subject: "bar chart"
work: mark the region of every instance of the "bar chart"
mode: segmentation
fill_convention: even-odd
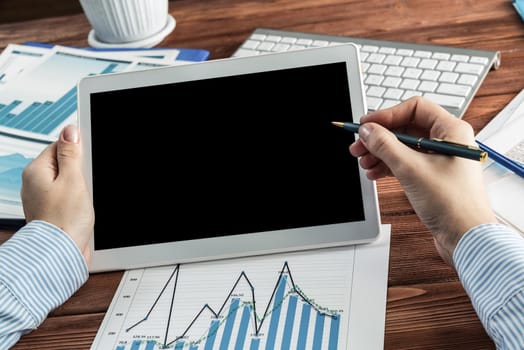
[[[346,349],[349,301],[354,253],[352,246],[308,253],[309,257],[297,252],[284,256],[273,256],[237,259],[230,261],[199,263],[127,271],[101,327],[92,349],[137,350],[176,349],[201,350],[224,350],[325,349],[329,350]]]
[[[71,54],[64,52],[56,52],[43,62],[26,74],[22,75],[13,82],[6,85],[0,99],[0,127],[2,131],[26,137],[32,137],[52,140],[60,126],[69,121],[74,122],[77,108],[77,82],[85,76],[122,72],[129,68],[131,62],[95,58]]]

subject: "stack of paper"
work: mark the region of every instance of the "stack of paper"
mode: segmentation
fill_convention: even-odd
[[[524,165],[524,90],[522,90],[486,127],[477,134],[476,139],[519,165]],[[524,178],[512,171],[489,159],[484,166],[484,172],[489,198],[493,209],[500,220],[514,227],[524,235],[524,217],[521,212],[524,207]]]
[[[19,45],[11,44],[0,54],[0,218],[24,218],[20,198],[21,174],[24,167],[50,143],[55,140],[64,126],[68,124],[76,124],[77,97],[76,90],[77,83],[81,78],[92,75],[116,73],[189,63],[207,59],[207,50],[192,50],[200,55],[189,56],[180,54],[192,49],[162,49],[140,50],[97,51],[57,46],[33,45]],[[181,55],[187,59],[180,59]]]

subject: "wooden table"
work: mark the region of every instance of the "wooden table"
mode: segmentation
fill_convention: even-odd
[[[500,69],[489,73],[464,117],[478,131],[506,105],[524,86],[524,25],[508,0],[445,1],[425,0],[393,0],[373,1],[351,0],[275,0],[271,1],[251,0],[178,0],[170,2],[170,12],[177,20],[176,30],[159,46],[204,48],[210,51],[210,59],[229,57],[255,28],[260,27],[363,37],[502,51],[502,64]],[[429,232],[420,222],[395,179],[382,179],[378,183],[382,222],[392,224],[392,231],[385,338],[385,349],[495,349],[494,345],[486,334],[454,271],[442,262],[435,249]],[[13,349],[89,349],[123,273],[114,272],[92,275],[86,284],[65,304],[51,313],[48,319],[35,331],[23,337]],[[0,49],[11,43],[38,41],[66,45],[87,46],[87,37],[90,27],[84,15],[76,15],[0,25]],[[13,232],[4,230],[0,234],[0,241],[7,239]]]

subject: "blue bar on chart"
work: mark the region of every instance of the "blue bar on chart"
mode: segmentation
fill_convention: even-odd
[[[258,350],[260,345],[260,338],[252,338],[249,350]]]
[[[6,105],[0,103],[0,125],[40,134],[48,135],[77,110],[77,88],[74,86],[56,101],[25,101],[30,104],[17,114],[10,114],[11,111],[24,102],[20,100],[15,100]],[[98,74],[103,74],[114,73],[119,64],[117,63],[110,63]]]
[[[325,315],[318,312],[317,313],[317,314],[315,322],[314,332],[313,345],[312,350],[320,350],[322,347],[323,333],[324,327]]]
[[[281,349],[290,349],[291,343],[292,334],[297,305],[297,297],[293,295],[289,297],[289,300],[284,329],[282,342]]]
[[[15,100],[13,101],[4,107],[0,110],[0,126],[1,124],[2,126],[6,119],[8,114],[15,108],[23,102],[19,100]]]
[[[206,340],[204,349],[207,350],[212,350],[213,348],[216,337],[220,324],[219,320],[213,320],[210,327],[207,338]]]
[[[142,342],[140,340],[136,340],[132,342],[131,349],[129,350],[139,350],[140,346]]]
[[[3,125],[11,127],[14,127],[21,120],[25,118],[35,112],[42,104],[43,103],[37,102],[33,102],[30,106],[25,109],[20,113],[18,115],[16,118],[12,118],[4,122]]]
[[[177,341],[175,344],[174,349],[177,350],[182,350],[184,347],[184,341]]]
[[[148,340],[150,341],[147,341],[145,350],[154,350],[156,343],[156,342],[152,340]]]
[[[27,112],[25,110],[20,113],[17,117],[12,119],[12,122],[6,124],[6,126],[12,127],[20,130],[24,130],[22,126],[26,124],[29,121],[39,118],[42,113],[49,107],[53,104],[53,101],[46,101],[42,103],[37,107]]]
[[[281,307],[283,302],[286,284],[287,276],[282,275],[278,284],[276,293],[275,294],[273,302],[273,307],[269,327],[266,343],[265,350],[275,350],[275,342],[278,329],[279,320],[281,311]]]
[[[336,350],[338,347],[339,332],[340,326],[340,315],[336,314],[331,318],[331,322],[329,335],[329,339],[328,350]]]
[[[35,118],[33,119],[21,129],[37,133],[45,134],[44,130],[49,129],[53,130],[55,128],[77,109],[77,98],[76,87],[73,87],[64,95],[43,112],[39,118]],[[65,113],[70,111],[70,113]]]
[[[299,328],[298,340],[297,345],[297,350],[304,350],[306,349],[307,337],[308,333],[309,323],[311,312],[311,305],[304,303],[302,306],[302,310]]]
[[[125,346],[119,345],[121,346],[117,346],[115,350],[125,350]]]
[[[224,330],[220,344],[220,350],[228,350],[230,341],[237,312],[240,302],[240,298],[233,298],[231,302],[225,325]]]
[[[77,110],[77,99],[76,86],[56,101],[46,101],[43,103],[36,101],[32,103],[18,114],[8,118],[8,113],[23,102],[16,100],[0,110],[0,125],[18,129],[47,135],[56,128]]]
[[[244,346],[250,319],[252,308],[249,304],[243,307],[243,308],[237,339],[235,345],[235,350],[244,350]]]

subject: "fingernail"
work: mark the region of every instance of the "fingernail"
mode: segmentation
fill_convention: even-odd
[[[64,140],[70,142],[74,143],[78,143],[79,137],[78,133],[78,129],[74,126],[73,125],[69,125],[65,127],[63,131],[63,136]]]
[[[371,130],[369,126],[364,124],[365,125],[361,125],[358,130],[359,132],[359,136],[362,141],[367,142],[368,138],[370,134]]]

